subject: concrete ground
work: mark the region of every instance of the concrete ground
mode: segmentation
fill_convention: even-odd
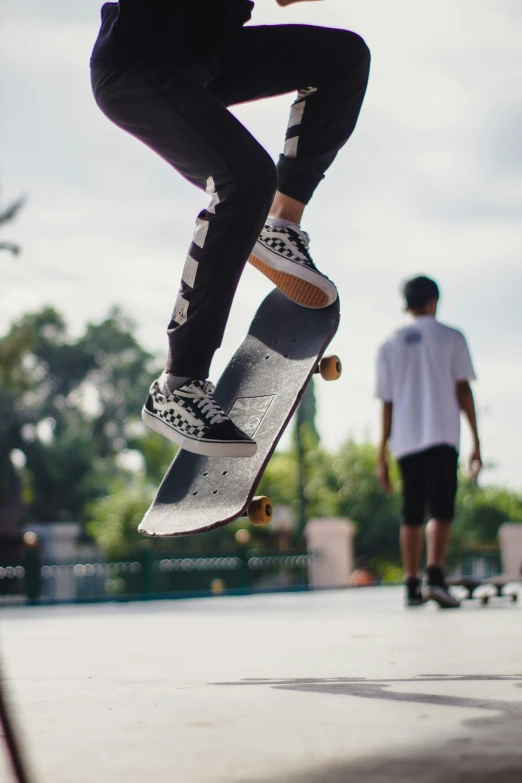
[[[511,783],[522,781],[522,612],[517,604],[503,603],[484,607],[473,601],[458,611],[442,611],[433,606],[405,610],[400,588],[368,588],[359,590],[89,606],[1,609],[1,642],[10,691],[38,783],[137,783],[160,780],[172,783],[320,783],[484,783],[493,780]],[[0,761],[0,782],[11,781],[4,757]]]

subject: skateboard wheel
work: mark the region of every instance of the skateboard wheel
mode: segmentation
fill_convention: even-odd
[[[272,518],[273,510],[272,504],[269,498],[265,496],[258,496],[253,499],[248,509],[248,517],[251,523],[255,525],[265,525],[269,524]]]
[[[341,376],[342,370],[342,366],[340,358],[335,355],[323,357],[319,364],[318,370],[322,378],[327,381],[336,380]]]

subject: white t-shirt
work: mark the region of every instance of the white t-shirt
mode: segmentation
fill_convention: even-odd
[[[436,445],[448,444],[459,450],[460,434],[460,411],[456,396],[456,382],[476,379],[468,347],[464,335],[459,331],[444,325],[431,316],[415,317],[411,324],[396,331],[379,349],[377,365],[377,397],[393,404],[391,440],[391,449],[396,458],[424,450]]]

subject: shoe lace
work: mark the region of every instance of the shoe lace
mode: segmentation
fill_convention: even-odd
[[[312,263],[309,252],[310,244],[310,237],[308,233],[302,229],[286,227],[285,230],[291,241],[305,257],[307,263]]]
[[[206,382],[202,386],[198,383],[193,383],[186,389],[183,388],[176,391],[178,395],[194,401],[203,414],[209,421],[210,425],[212,425],[227,421],[228,418],[219,405],[214,399],[215,386],[210,382]]]
[[[310,243],[310,238],[309,234],[305,231],[301,229],[300,228],[298,232],[307,251],[309,249]]]

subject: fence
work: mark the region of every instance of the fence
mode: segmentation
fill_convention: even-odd
[[[214,557],[189,556],[173,557],[169,554],[145,549],[128,561],[83,563],[69,562],[45,564],[29,559],[23,565],[0,567],[0,603],[27,603],[94,602],[112,600],[133,600],[217,593],[228,591],[254,592],[258,590],[307,589],[309,560],[314,556],[292,551],[274,553],[249,551]]]
[[[318,555],[306,554],[295,551],[275,552],[244,550],[212,557],[189,554],[173,557],[172,553],[149,549],[140,550],[134,558],[125,561],[80,563],[74,562],[41,563],[35,549],[28,549],[23,565],[0,566],[0,604],[19,603],[45,603],[141,600],[211,594],[233,591],[246,593],[264,590],[308,589],[310,561]],[[501,573],[500,552],[452,552],[450,571],[452,576],[465,576],[481,579]]]
[[[502,573],[502,569],[501,556],[499,551],[494,552],[474,553],[461,553],[459,559],[459,564],[454,571],[456,576],[468,577],[478,579],[486,579]]]

